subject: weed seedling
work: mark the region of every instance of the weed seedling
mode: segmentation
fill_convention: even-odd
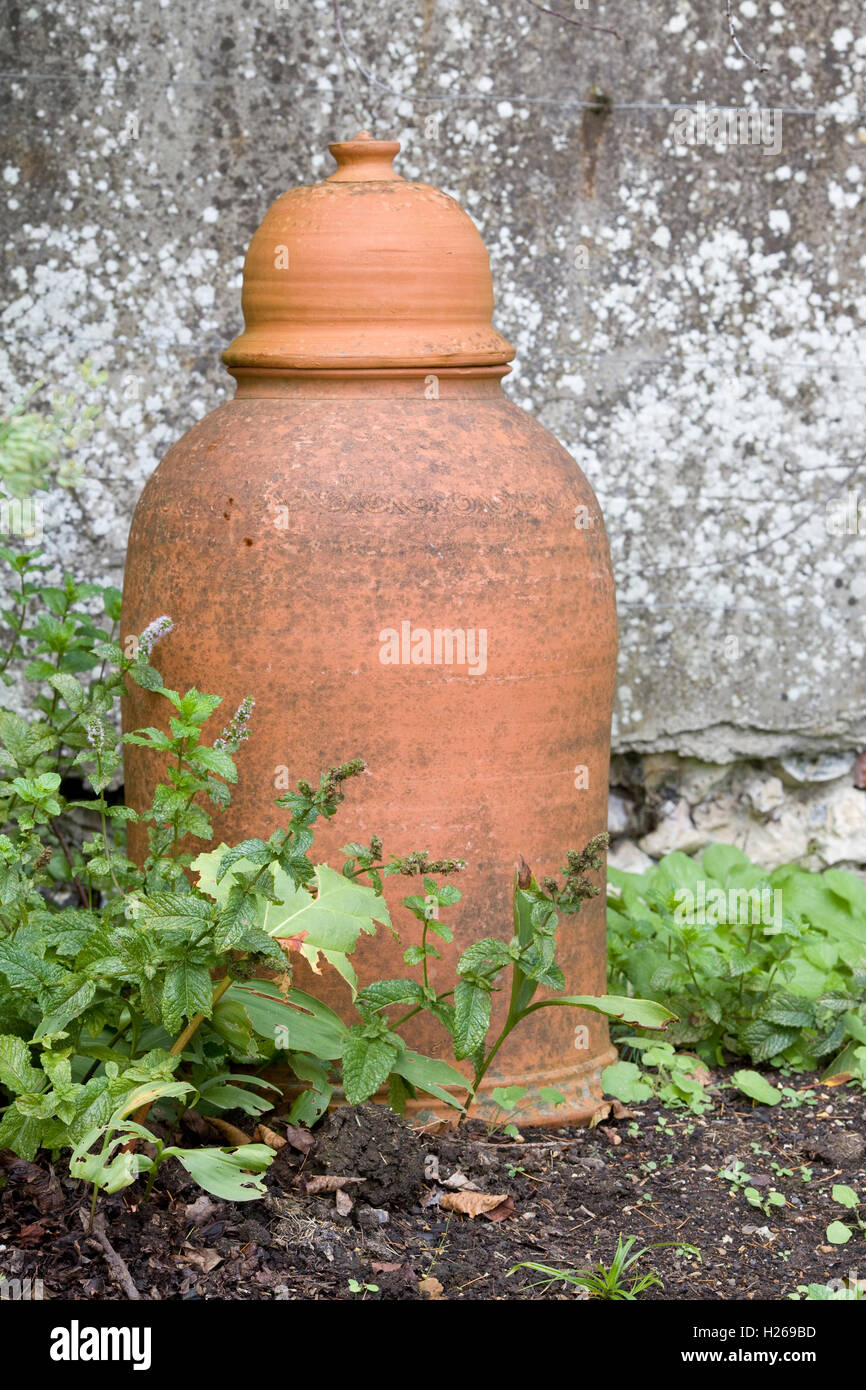
[[[529,1287],[547,1288],[559,1282],[587,1290],[590,1297],[610,1301],[634,1301],[650,1287],[664,1288],[662,1282],[656,1274],[650,1272],[638,1276],[636,1269],[638,1262],[652,1250],[671,1247],[701,1258],[696,1248],[680,1242],[666,1242],[644,1247],[632,1253],[632,1248],[636,1243],[636,1237],[629,1237],[624,1240],[620,1236],[610,1267],[600,1262],[589,1268],[561,1270],[533,1262],[522,1262],[509,1269],[509,1277],[519,1269],[527,1269],[546,1276]]]
[[[353,1294],[363,1294],[369,1292],[374,1293],[379,1291],[379,1286],[371,1283],[361,1283],[353,1278],[348,1278],[348,1291]]]
[[[771,1216],[774,1209],[786,1206],[786,1197],[772,1188],[764,1198],[760,1191],[752,1186],[747,1186],[743,1192],[750,1206],[760,1210],[767,1217]]]
[[[841,1184],[835,1184],[832,1189],[832,1199],[852,1213],[850,1218],[861,1231],[866,1231],[866,1224],[859,1215],[860,1198],[854,1189],[847,1185]],[[854,1233],[850,1225],[845,1222],[837,1220],[830,1223],[826,1230],[826,1238],[829,1243],[835,1245],[842,1245],[847,1243]]]

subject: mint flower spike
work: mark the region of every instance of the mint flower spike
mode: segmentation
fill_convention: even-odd
[[[255,702],[249,695],[242,701],[229,724],[223,729],[213,745],[214,749],[225,749],[229,751],[236,751],[240,744],[249,738],[248,725]]]
[[[105,730],[101,721],[97,718],[93,717],[88,720],[86,726],[86,736],[88,744],[99,754],[105,749]]]
[[[138,655],[145,660],[149,659],[153,648],[163,637],[173,630],[174,625],[172,619],[166,615],[162,615],[148,624],[138,639]]]

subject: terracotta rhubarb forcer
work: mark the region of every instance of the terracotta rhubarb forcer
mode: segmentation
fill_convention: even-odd
[[[614,592],[604,527],[594,494],[574,461],[547,431],[503,395],[501,384],[514,350],[490,325],[493,302],[488,255],[473,223],[452,198],[431,186],[404,181],[391,165],[399,145],[361,135],[330,147],[338,169],[322,183],[289,191],[276,201],[252,239],[244,270],[244,331],[223,354],[237,394],[191,429],[156,468],[137,506],[129,540],[122,631],[133,635],[162,613],[175,621],[156,656],[167,685],[220,693],[230,713],[248,693],[256,698],[251,737],[239,754],[240,782],[216,834],[230,844],[286,823],[275,801],[288,776],[313,780],[326,766],[361,755],[370,771],[352,782],[336,820],[317,835],[316,856],[340,865],[339,844],[380,834],[388,851],[466,858],[454,945],[433,968],[433,983],[448,980],[458,953],[482,934],[510,935],[514,861],[523,854],[539,877],[552,874],[606,822],[609,741],[616,649]],[[484,1085],[522,1084],[529,1089],[527,1121],[585,1120],[594,1108],[600,1069],[614,1058],[603,1019],[566,1009],[549,1009],[522,1024],[502,1049]],[[560,956],[569,992],[605,992],[605,906],[603,893],[560,923]],[[406,974],[401,955],[416,925],[398,902],[419,885],[398,876],[385,889],[405,942],[363,938],[354,959],[362,981]],[[158,769],[144,749],[129,747],[125,772],[132,806],[147,804]],[[157,697],[133,687],[125,714],[127,728],[161,722],[165,712]],[[405,1029],[411,1047],[446,1056],[448,1039],[435,1020],[420,1018]],[[325,975],[299,981],[345,1012],[347,987]],[[548,1085],[565,1093],[568,1105],[553,1109],[537,1092]]]

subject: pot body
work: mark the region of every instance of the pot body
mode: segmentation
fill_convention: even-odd
[[[456,938],[430,970],[433,985],[449,988],[457,954],[483,934],[510,937],[514,861],[523,854],[538,878],[559,872],[567,852],[605,828],[616,639],[614,592],[605,532],[595,496],[574,461],[547,431],[502,394],[499,369],[421,372],[238,372],[238,396],[211,413],[172,448],[150,479],[137,506],[129,540],[121,633],[134,635],[162,613],[175,623],[153,656],[168,686],[220,693],[225,702],[211,724],[218,729],[247,694],[255,698],[250,737],[237,756],[240,778],[226,814],[215,818],[215,843],[267,835],[286,819],[274,802],[282,789],[339,762],[363,756],[369,773],[352,780],[334,823],[318,823],[314,858],[340,866],[339,845],[382,835],[386,855],[417,850],[468,861],[457,881],[463,900],[446,913]],[[526,1123],[588,1119],[597,1102],[600,1069],[613,1059],[604,1019],[564,1008],[539,1011],[512,1034],[485,1080],[482,1107],[495,1085],[527,1086]],[[559,922],[559,956],[569,993],[605,993],[605,887],[598,896]],[[383,930],[361,941],[353,958],[361,983],[406,974],[401,951],[420,936],[420,926],[399,904],[419,883],[399,876],[386,880],[386,894],[402,945]],[[146,749],[126,748],[126,781],[130,805],[147,805],[160,768]],[[437,1021],[421,1016],[404,1030],[410,1046],[432,1055],[447,1056],[449,1041]],[[165,721],[164,701],[134,686],[125,713],[126,729]],[[336,975],[311,976],[302,961],[295,981],[345,1012],[347,988]],[[568,1103],[555,1109],[537,1094],[546,1085],[562,1091]],[[494,1003],[494,1024],[505,1008],[502,995]]]

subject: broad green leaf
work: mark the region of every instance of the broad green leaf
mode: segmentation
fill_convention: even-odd
[[[799,1035],[799,1028],[786,1028],[757,1018],[740,1030],[740,1039],[748,1048],[752,1060],[756,1062],[765,1062],[784,1052],[786,1048],[796,1041]]]
[[[40,1146],[44,1121],[25,1114],[19,1109],[17,1103],[13,1103],[7,1109],[0,1124],[0,1149],[8,1149],[24,1160],[32,1162]]]
[[[164,894],[153,894],[141,901],[141,919],[146,925],[161,929],[199,927],[210,918],[213,910],[212,905],[193,893],[185,894]]]
[[[507,944],[495,938],[487,937],[474,942],[461,954],[456,967],[459,974],[474,973],[483,973],[512,964],[512,957]]]
[[[197,1183],[209,1193],[228,1201],[254,1200],[265,1194],[266,1188],[260,1175],[268,1168],[276,1156],[275,1151],[262,1144],[252,1144],[239,1147],[233,1150],[213,1149],[183,1150],[179,1149],[167,1149],[166,1154],[176,1157]]]
[[[469,1089],[469,1082],[458,1070],[443,1060],[427,1057],[410,1050],[405,1049],[393,1065],[393,1071],[406,1080],[414,1087],[425,1091],[459,1110],[464,1104],[452,1095],[445,1087],[456,1087],[465,1092]]]
[[[154,1080],[138,1086],[126,1093],[112,1115],[109,1123],[109,1127],[116,1127],[122,1123],[127,1115],[145,1105],[149,1105],[159,1099],[176,1098],[187,1095],[195,1089],[190,1083],[182,1082]]]
[[[651,1099],[654,1093],[652,1086],[643,1079],[640,1069],[636,1064],[619,1060],[603,1069],[601,1076],[603,1092],[621,1101],[625,1104],[642,1102]]]
[[[325,1113],[333,1095],[333,1088],[329,1080],[328,1064],[312,1056],[292,1052],[288,1058],[290,1065],[299,1079],[311,1082],[311,1087],[300,1095],[293,1103],[289,1116],[290,1122],[310,1126]]]
[[[94,1185],[109,1195],[122,1190],[134,1183],[142,1172],[146,1171],[151,1161],[143,1154],[122,1150],[115,1152],[117,1145],[113,1143],[107,1152],[89,1153],[83,1150],[83,1145],[76,1146],[69,1164],[70,1175]]]
[[[34,1035],[34,1042],[49,1034],[59,1032],[69,1022],[79,1017],[92,1001],[96,993],[97,985],[95,980],[70,975],[69,984],[52,996],[50,1010],[43,1018]]]
[[[365,1038],[362,1028],[357,1027],[349,1030],[343,1042],[342,1056],[343,1068],[343,1086],[347,1101],[351,1104],[359,1104],[367,1100],[385,1083],[398,1058],[400,1049],[397,1044],[384,1037]]]
[[[185,961],[173,967],[166,973],[161,1002],[163,1021],[167,1030],[171,1033],[179,1032],[184,1020],[191,1020],[198,1012],[209,1018],[212,1010],[213,986],[208,969],[202,965],[196,965]]]
[[[423,990],[417,981],[406,978],[377,981],[365,987],[358,995],[356,1003],[359,1007],[366,1004],[376,1011],[396,1003],[418,1003],[424,999]]]
[[[234,783],[238,781],[238,774],[232,757],[227,751],[205,746],[198,746],[189,756],[189,760],[196,768],[200,768],[220,776],[227,782]]]
[[[719,883],[726,884],[733,870],[740,868],[752,867],[748,857],[739,849],[734,846],[726,844],[713,844],[704,849],[701,856],[701,862],[703,867],[709,875]]]
[[[565,996],[533,1006],[533,1009],[555,1005],[569,1005],[585,1009],[647,1029],[658,1030],[667,1028],[669,1024],[676,1021],[677,1016],[660,1004],[643,999],[608,995],[599,997],[591,996]]]
[[[833,1245],[845,1245],[851,1238],[853,1233],[850,1227],[844,1223],[839,1221],[834,1221],[827,1226],[826,1233],[826,1238],[829,1243]]]
[[[249,1058],[253,1061],[258,1055],[258,1047],[254,1039],[252,1025],[248,1012],[239,1000],[231,998],[227,994],[216,1003],[210,1024],[229,1046],[234,1056]]]
[[[220,1084],[216,1078],[213,1083],[204,1083],[200,1089],[200,1102],[204,1102],[219,1111],[239,1109],[251,1116],[257,1117],[272,1109],[274,1104],[273,1098],[265,1098],[246,1088],[231,1084]]]
[[[234,983],[223,998],[241,1001],[256,1033],[274,1043],[279,1049],[310,1053],[323,1060],[334,1060],[340,1057],[347,1028],[337,1014],[301,991],[291,990],[286,998],[280,994],[278,987],[267,981]]]
[[[42,1071],[32,1066],[30,1050],[26,1042],[16,1035],[1,1035],[0,1040],[0,1081],[12,1094],[35,1093],[43,1090],[46,1084],[46,1079]]]
[[[88,706],[88,700],[86,692],[79,681],[73,675],[66,673],[58,673],[49,677],[49,684],[59,692],[70,709],[76,713],[80,713]]]
[[[316,867],[317,894],[314,899],[307,890],[297,888],[286,873],[278,867],[275,873],[275,892],[280,902],[268,903],[263,928],[269,935],[288,938],[304,934],[304,943],[308,946],[345,952],[352,951],[361,932],[375,933],[374,921],[390,926],[390,918],[386,904],[371,888],[347,879],[323,863]]]
[[[782,1093],[757,1071],[745,1069],[738,1071],[732,1075],[731,1082],[744,1094],[762,1105],[776,1106],[782,1099]]]
[[[464,979],[459,979],[454,992],[455,1015],[454,1030],[454,1054],[458,1061],[469,1056],[484,1043],[490,1023],[491,1007],[491,994],[489,990]]]
[[[835,1184],[832,1189],[832,1196],[833,1200],[850,1209],[854,1209],[859,1206],[860,1200],[856,1191],[848,1185],[842,1184]]]

